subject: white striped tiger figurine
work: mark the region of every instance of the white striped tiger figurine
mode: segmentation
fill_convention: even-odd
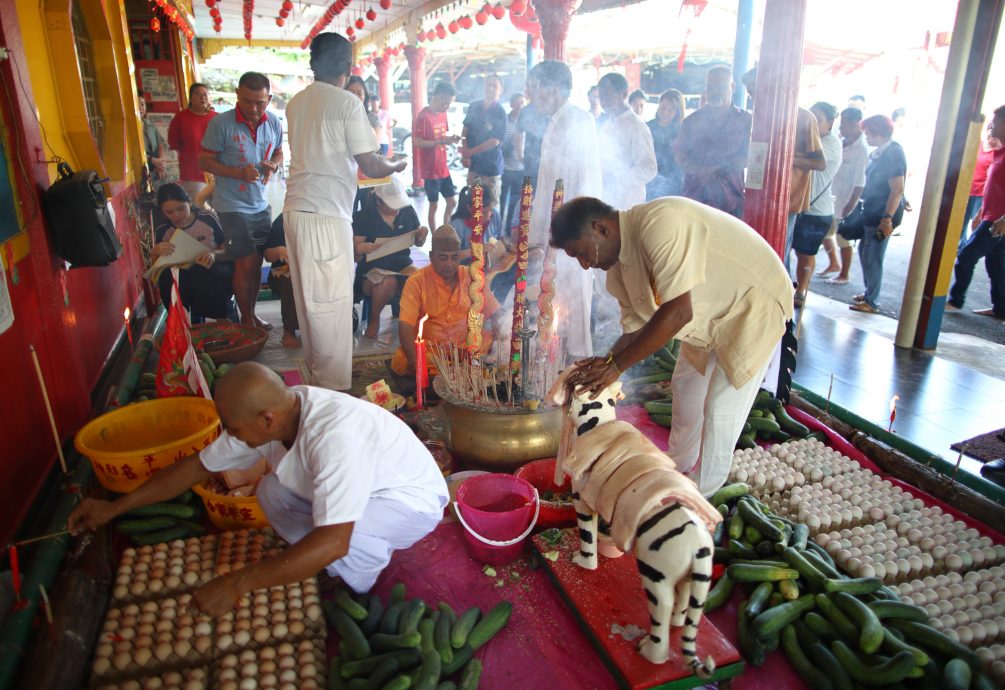
[[[565,382],[574,367],[563,372],[548,394],[548,402],[566,408],[555,482],[570,476],[581,546],[573,561],[588,570],[597,568],[598,531],[625,552],[634,549],[650,613],[650,629],[639,645],[640,654],[655,665],[668,659],[670,628],[683,625],[681,650],[685,660],[699,677],[707,677],[715,669],[711,656],[703,663],[696,656],[696,633],[711,582],[713,547],[711,531],[722,517],[699,492],[692,481],[676,470],[672,460],[629,423],[616,420],[615,404],[622,396],[617,381],[591,401],[588,392],[571,396]]]

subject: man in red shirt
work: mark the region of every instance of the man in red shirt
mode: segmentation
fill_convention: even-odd
[[[448,123],[446,113],[455,96],[455,91],[449,83],[441,82],[436,87],[430,100],[430,104],[417,115],[413,132],[413,145],[415,149],[415,164],[425,183],[425,189],[429,205],[428,216],[428,228],[438,227],[435,219],[440,193],[445,197],[446,205],[443,223],[448,223],[456,205],[456,192],[447,164],[447,146],[461,141],[459,135],[448,135]]]
[[[957,251],[961,251],[967,242],[970,232],[976,228],[980,221],[978,214],[980,209],[986,183],[988,169],[993,159],[995,151],[1003,145],[991,135],[993,120],[986,125],[983,137],[978,149],[971,189]]]
[[[171,121],[168,132],[168,146],[178,152],[181,185],[193,199],[206,185],[205,173],[198,166],[198,159],[204,134],[209,123],[217,113],[211,109],[208,89],[205,84],[193,83],[189,89],[189,106],[178,112]]]
[[[991,316],[1005,322],[1005,147],[996,150],[988,170],[982,203],[978,217],[980,222],[958,255],[954,270],[955,278],[945,307],[946,311],[958,311],[962,308],[977,262],[983,257],[990,284],[992,308],[975,310],[975,314]],[[989,136],[1005,142],[1005,105],[995,109]]]

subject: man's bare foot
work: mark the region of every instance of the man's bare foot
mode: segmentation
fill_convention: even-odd
[[[379,324],[375,324],[372,328],[368,323],[368,325],[364,332],[364,337],[372,339],[377,339],[379,334]]]
[[[300,341],[293,332],[284,330],[281,340],[281,343],[284,348],[297,349],[303,347]]]
[[[835,266],[829,266],[825,269],[817,273],[817,275],[823,277],[833,273],[837,273],[840,272],[840,266],[839,265]]]

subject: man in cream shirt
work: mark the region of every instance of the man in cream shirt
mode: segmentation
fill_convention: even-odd
[[[682,340],[681,356],[673,376],[674,419],[667,452],[682,472],[690,473],[706,497],[726,482],[734,445],[793,310],[791,282],[777,254],[752,228],[728,214],[682,197],[666,197],[620,212],[598,199],[585,197],[566,203],[551,221],[551,244],[578,261],[583,269],[598,268],[607,271],[607,289],[620,303],[623,334],[606,357],[596,357],[570,378],[570,385],[587,387],[596,394],[619,377],[622,372],[656,351],[673,337]]]

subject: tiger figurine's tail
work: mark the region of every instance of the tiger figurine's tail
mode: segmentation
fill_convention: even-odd
[[[685,660],[699,678],[709,678],[715,670],[715,663],[711,656],[707,656],[704,662],[698,659],[696,650],[697,628],[703,614],[704,606],[710,588],[713,562],[712,549],[708,546],[702,546],[695,551],[691,571],[689,592],[686,602],[681,602],[680,606],[685,612],[681,637],[681,650]]]

